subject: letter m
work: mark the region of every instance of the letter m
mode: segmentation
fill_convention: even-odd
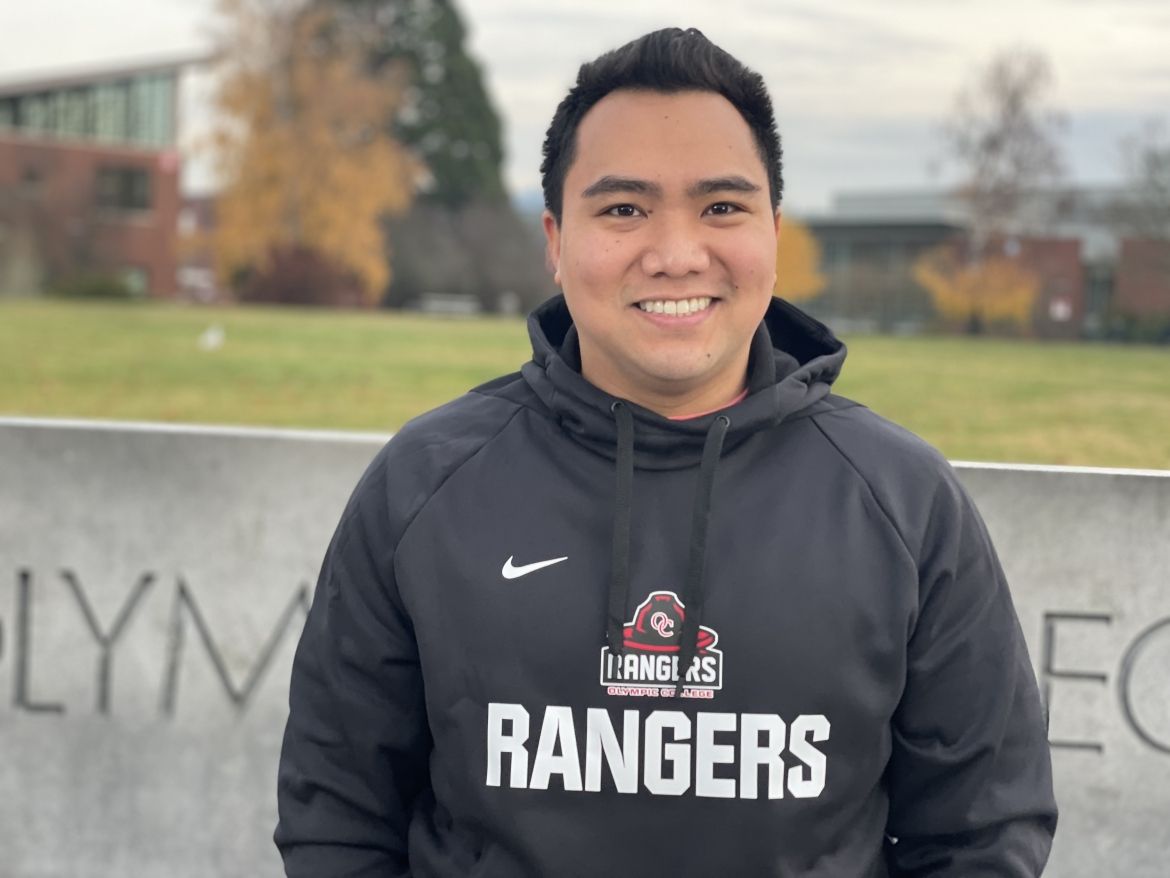
[[[311,600],[309,586],[303,583],[281,614],[254,663],[238,686],[234,683],[223,656],[200,609],[186,583],[180,577],[172,610],[168,642],[167,659],[160,706],[165,716],[174,716],[177,699],[179,671],[185,646],[187,627],[184,620],[189,618],[201,640],[219,680],[235,708],[242,714],[292,623],[293,617],[300,611],[303,619],[308,612]]]

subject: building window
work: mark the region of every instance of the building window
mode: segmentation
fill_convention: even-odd
[[[43,187],[43,176],[39,168],[32,166],[26,166],[23,170],[21,178],[20,189],[20,193],[27,198],[36,198],[40,197]]]
[[[175,143],[175,110],[177,75],[173,71],[129,76],[115,80],[73,85],[50,91],[11,95],[0,99],[0,130],[14,130],[35,137],[59,137],[67,139],[164,147]]]
[[[830,239],[823,242],[822,261],[826,270],[833,271],[842,271],[849,268],[850,256],[849,245],[847,241]]]
[[[145,169],[134,167],[102,167],[97,170],[96,184],[97,203],[100,208],[124,211],[147,210],[151,208],[151,182],[149,173]]]

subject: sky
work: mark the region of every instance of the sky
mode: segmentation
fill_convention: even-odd
[[[460,5],[470,33],[469,52],[480,62],[506,131],[506,178],[515,196],[539,190],[540,143],[555,106],[573,81],[579,63],[662,25],[693,26],[763,75],[772,95],[785,150],[786,205],[797,214],[826,211],[835,192],[940,186],[954,178],[940,132],[958,93],[998,49],[1032,47],[1048,54],[1056,76],[1050,103],[1067,118],[1062,142],[1071,180],[1085,184],[1116,183],[1124,173],[1119,142],[1154,121],[1170,126],[1170,4],[1164,0],[970,0],[942,3],[931,0],[823,0],[817,3],[770,0],[464,0]],[[34,4],[0,2],[0,82],[71,68],[105,65],[208,48],[215,0],[39,0]],[[184,107],[191,133],[208,118],[198,79],[188,86]],[[207,170],[198,160],[187,162],[186,188],[200,190],[211,185]]]

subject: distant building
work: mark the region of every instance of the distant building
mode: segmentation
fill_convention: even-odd
[[[1040,278],[1041,286],[1033,312],[1031,331],[1041,337],[1074,338],[1106,335],[1111,327],[1129,320],[1170,320],[1170,242],[1126,237],[1118,215],[1127,193],[1118,188],[1098,187],[1034,193],[1025,204],[1017,229],[1000,244]],[[847,192],[836,195],[828,213],[804,219],[821,245],[826,290],[805,307],[836,325],[874,331],[912,331],[929,323],[933,312],[929,296],[913,279],[913,265],[924,252],[943,243],[967,241],[970,220],[962,200],[943,190],[898,190],[879,192]]]
[[[888,332],[914,332],[932,319],[933,311],[929,294],[916,283],[912,273],[915,262],[924,252],[962,234],[962,226],[937,217],[914,218],[910,216],[866,217],[827,216],[806,219],[807,226],[821,246],[821,271],[827,284],[817,299],[800,303],[817,316],[831,321],[839,331]]]
[[[81,275],[118,276],[139,296],[173,296],[176,291],[180,156],[178,150],[178,79],[182,69],[205,59],[187,56],[109,69],[79,71],[35,80],[0,82],[0,295],[34,293]]]

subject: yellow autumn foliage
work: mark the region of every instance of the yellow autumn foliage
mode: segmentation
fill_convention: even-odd
[[[927,251],[916,261],[913,270],[914,279],[927,290],[940,317],[956,323],[970,324],[973,319],[981,324],[998,323],[1024,328],[1030,324],[1033,306],[1040,289],[1040,279],[1019,260],[1002,255],[992,255],[973,261],[964,259],[955,246],[944,245]]]
[[[417,168],[407,151],[387,133],[386,124],[401,101],[402,85],[391,77],[373,78],[360,70],[361,53],[323,38],[330,20],[322,9],[287,0],[221,0],[220,9],[228,22],[230,38],[220,55],[226,67],[215,99],[222,122],[213,135],[212,146],[224,185],[218,203],[213,249],[217,274],[225,282],[243,268],[268,268],[271,254],[279,247],[307,247],[361,280],[366,301],[372,305],[390,281],[390,272],[380,219],[409,206]]]
[[[825,286],[825,278],[820,271],[821,251],[818,243],[806,226],[784,216],[779,235],[777,249],[777,278],[775,294],[791,302],[806,300],[815,297]]]

